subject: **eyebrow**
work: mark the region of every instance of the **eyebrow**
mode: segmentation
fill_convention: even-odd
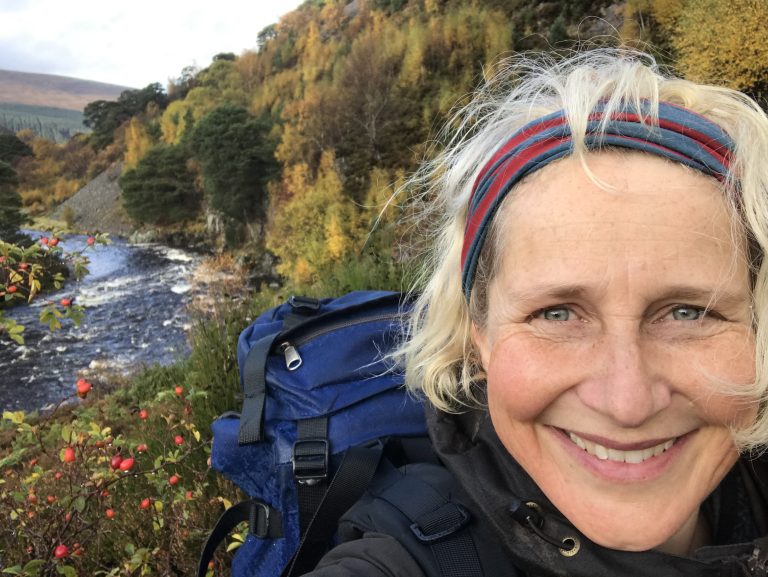
[[[666,301],[677,301],[684,302],[688,301],[701,302],[706,301],[708,306],[715,305],[728,307],[741,305],[749,301],[749,294],[742,295],[726,290],[719,286],[705,287],[680,284],[665,287],[663,291],[653,296],[653,302]],[[544,296],[556,299],[583,299],[591,294],[603,292],[604,286],[595,286],[575,284],[551,283],[543,283],[532,287],[528,287],[523,291],[507,293],[514,299],[523,302]]]

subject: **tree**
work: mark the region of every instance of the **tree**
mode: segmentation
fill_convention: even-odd
[[[138,222],[156,225],[167,225],[194,218],[199,213],[201,196],[196,188],[194,176],[187,167],[188,158],[182,147],[165,145],[158,145],[147,152],[134,169],[127,170],[119,179],[123,194],[123,204],[129,216]]]
[[[20,139],[14,134],[0,134],[0,161],[1,161],[11,164],[20,158],[33,155],[32,148],[26,143]]]
[[[0,240],[7,242],[15,242],[19,240],[19,229],[28,219],[22,211],[22,201],[17,189],[18,179],[15,170],[6,162],[0,160]]]
[[[148,106],[152,103],[162,110],[168,105],[168,97],[160,83],[153,83],[140,90],[127,90],[122,92],[116,101],[97,100],[87,104],[83,112],[84,117],[83,124],[93,130],[91,137],[91,144],[95,150],[101,150],[110,144],[114,139],[115,130],[132,117],[145,112]]]
[[[239,222],[246,222],[253,218],[263,219],[267,201],[267,182],[277,174],[278,166],[274,156],[274,144],[269,136],[270,125],[248,113],[245,108],[231,105],[222,105],[213,110],[197,123],[189,139],[191,150],[202,166],[204,188],[212,208]]]

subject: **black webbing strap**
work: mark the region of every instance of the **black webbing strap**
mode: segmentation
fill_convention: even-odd
[[[318,417],[310,419],[302,420],[297,422],[297,437],[293,447],[293,454],[292,458],[294,478],[296,482],[299,511],[301,534],[304,535],[328,488],[329,464],[329,446],[326,417]]]
[[[267,335],[258,340],[249,350],[243,369],[243,405],[241,413],[241,423],[239,431],[239,445],[247,444],[261,441],[263,434],[263,422],[266,392],[266,366],[267,358],[276,340],[287,331],[298,326],[319,312],[320,306],[320,301],[310,298],[293,296],[288,300],[292,311],[283,317],[282,329],[278,332]]]
[[[197,576],[205,577],[210,562],[217,547],[224,541],[226,537],[236,526],[245,521],[249,522],[249,531],[258,538],[277,538],[283,536],[282,517],[280,511],[252,498],[232,506],[221,515],[204,545],[199,562]]]
[[[460,504],[449,501],[429,484],[414,476],[405,475],[394,490],[388,491],[380,496],[390,502],[406,516],[411,523],[410,529],[417,539],[430,548],[443,577],[483,577],[482,567],[471,533],[464,529],[471,519],[470,514]]]
[[[366,447],[351,447],[345,451],[342,461],[325,495],[312,518],[292,561],[283,573],[281,577],[296,577],[311,571],[328,549],[330,539],[336,532],[339,519],[363,494],[372,480],[382,456],[383,446],[379,443]]]
[[[269,352],[280,333],[275,333],[263,337],[252,346],[246,358],[243,373],[243,404],[241,414],[241,421],[238,440],[240,445],[257,442],[262,439],[263,420],[266,392],[266,363]]]

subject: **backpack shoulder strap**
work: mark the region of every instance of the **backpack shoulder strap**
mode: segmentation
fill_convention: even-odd
[[[480,529],[480,523],[457,498],[463,492],[451,473],[441,465],[430,463],[417,463],[396,469],[392,466],[375,481],[368,492],[342,519],[339,529],[340,539],[345,540],[360,538],[365,532],[377,532],[392,535],[407,549],[429,577],[482,577],[501,574],[513,577],[519,574],[509,564],[493,538],[487,538]],[[387,467],[383,463],[380,472]]]

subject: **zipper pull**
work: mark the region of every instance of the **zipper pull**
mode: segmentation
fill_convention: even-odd
[[[284,355],[285,359],[286,367],[289,371],[293,371],[299,368],[302,364],[302,360],[296,348],[289,342],[285,342],[280,345],[280,349]]]

